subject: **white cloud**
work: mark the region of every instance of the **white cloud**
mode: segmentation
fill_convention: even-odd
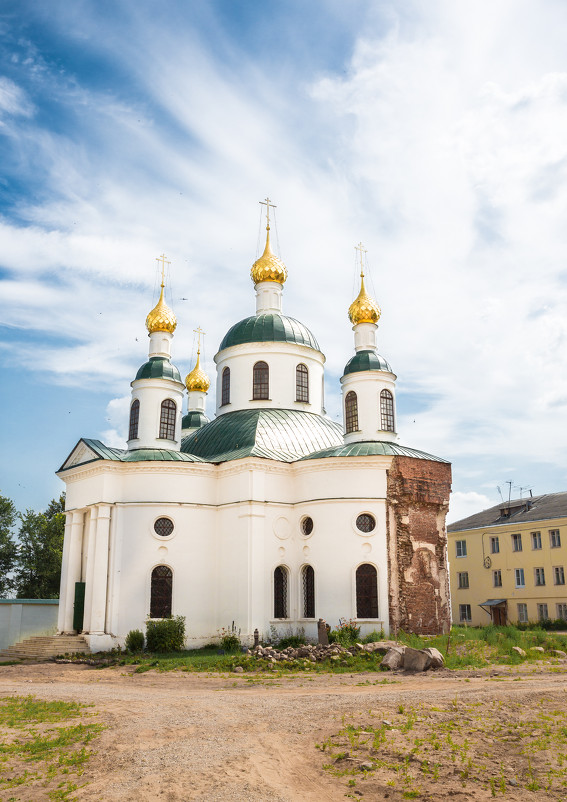
[[[7,115],[30,117],[34,111],[33,106],[23,89],[8,78],[4,76],[0,76],[0,115],[6,114]]]
[[[476,492],[464,492],[454,491],[451,495],[449,512],[447,518],[447,522],[449,523],[461,520],[469,516],[477,513],[492,506],[496,503],[490,500],[487,496]]]

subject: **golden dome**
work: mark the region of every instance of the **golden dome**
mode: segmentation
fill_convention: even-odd
[[[361,288],[359,294],[349,307],[348,315],[351,322],[355,325],[362,323],[372,323],[376,324],[380,318],[381,312],[379,305],[367,293],[365,289],[363,273],[361,271]]]
[[[207,392],[210,386],[210,380],[200,366],[200,352],[198,349],[196,364],[192,371],[186,376],[185,382],[188,392],[195,391]]]
[[[160,297],[156,306],[151,310],[146,319],[146,326],[150,334],[159,331],[168,332],[172,334],[175,330],[177,325],[176,317],[172,310],[167,305],[164,300],[164,285],[162,282]]]
[[[270,281],[277,282],[283,285],[287,278],[287,269],[283,262],[277,257],[273,253],[270,246],[269,226],[268,224],[266,243],[264,251],[262,255],[253,265],[251,269],[251,277],[255,285],[263,281]]]

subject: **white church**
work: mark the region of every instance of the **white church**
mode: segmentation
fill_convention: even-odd
[[[449,630],[450,616],[445,519],[449,501],[451,474],[447,461],[399,444],[396,429],[395,373],[377,350],[376,333],[381,308],[366,292],[362,268],[360,292],[348,310],[354,336],[354,352],[342,375],[343,426],[324,414],[324,355],[313,333],[302,323],[282,313],[282,296],[288,270],[271,249],[268,199],[266,246],[250,271],[256,295],[256,312],[229,327],[216,353],[216,409],[210,421],[205,406],[210,380],[200,366],[200,353],[184,383],[171,359],[176,317],[165,302],[163,270],[160,300],[148,315],[149,354],[133,379],[127,449],[108,448],[99,440],[81,439],[57,474],[66,483],[66,517],[58,627],[60,633],[82,632],[93,652],[122,645],[129,630],[144,629],[146,619],[185,615],[188,648],[204,645],[234,621],[244,642],[250,642],[256,627],[264,638],[275,628],[282,635],[302,629],[315,641],[319,617],[335,627],[340,618],[355,619],[363,631],[436,633]]]

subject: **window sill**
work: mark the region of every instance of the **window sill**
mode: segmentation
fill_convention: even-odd
[[[225,404],[221,404],[220,407],[221,408],[231,406],[231,402],[229,402]]]
[[[271,402],[273,400],[269,398],[258,398],[256,399],[250,399],[250,403],[254,402],[255,401],[267,401]]]

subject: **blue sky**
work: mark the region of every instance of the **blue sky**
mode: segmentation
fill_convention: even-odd
[[[171,261],[167,298],[178,317],[173,359],[185,376],[195,354],[193,328],[206,329],[205,364],[211,376],[215,350],[228,327],[255,309],[249,269],[259,250],[259,200],[268,195],[276,201],[279,250],[289,269],[283,310],[310,326],[327,356],[327,408],[335,419],[340,411],[339,378],[354,346],[346,314],[356,284],[355,244],[362,239],[368,250],[369,282],[383,312],[378,335],[379,349],[398,374],[399,441],[444,457],[453,462],[454,490],[450,518],[457,519],[498,501],[497,486],[532,487],[535,494],[567,489],[567,51],[564,46],[567,6],[557,1],[495,0],[430,2],[269,2],[119,2],[5,2],[0,7],[0,263],[3,468],[0,489],[22,508],[43,508],[62,486],[54,473],[81,435],[117,445],[124,441],[130,382],[148,353],[144,319],[157,297],[155,257],[164,252]]]

